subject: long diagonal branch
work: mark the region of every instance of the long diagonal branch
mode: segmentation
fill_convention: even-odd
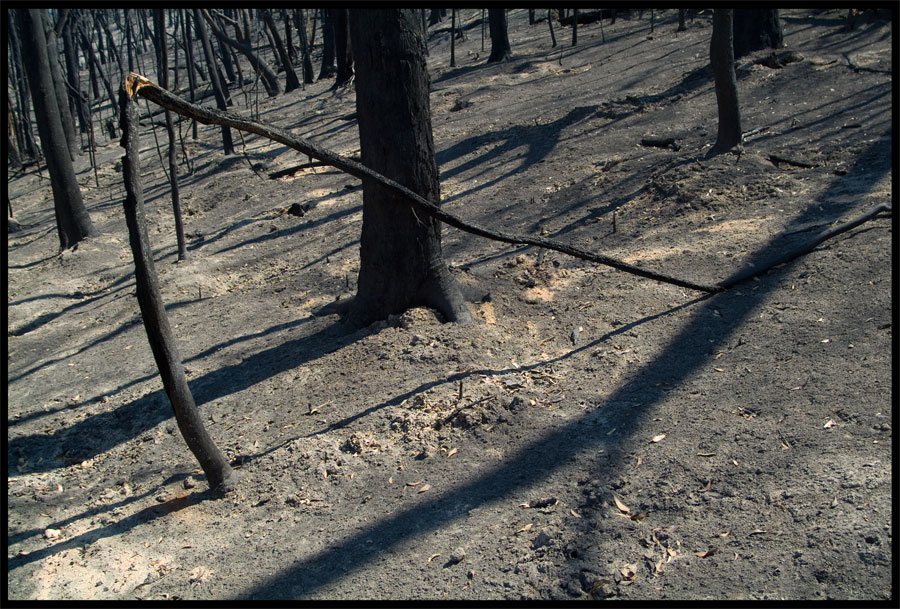
[[[539,237],[516,235],[485,228],[463,220],[441,208],[438,204],[428,200],[398,183],[349,158],[337,154],[296,136],[283,129],[244,118],[234,114],[209,109],[189,102],[163,89],[142,76],[131,73],[127,79],[126,88],[132,95],[136,93],[161,106],[205,124],[223,125],[269,138],[362,180],[375,181],[408,199],[410,203],[448,225],[468,233],[505,243],[529,245],[551,250],[650,279],[708,293],[718,293],[763,273],[776,266],[813,248],[805,246],[782,257],[778,261],[765,266],[759,266],[719,284],[704,284],[667,275],[624,262],[605,255],[591,252],[556,241]],[[813,247],[823,240],[860,223],[859,217],[814,240]],[[882,211],[891,212],[891,207],[882,205],[864,215],[862,221],[870,219]]]

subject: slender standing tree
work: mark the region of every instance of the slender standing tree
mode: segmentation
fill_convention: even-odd
[[[268,9],[263,8],[259,11],[272,37],[277,54],[280,58],[281,62],[286,74],[286,83],[285,92],[289,92],[302,87],[293,67],[290,58],[278,32],[273,18]]]
[[[732,26],[732,9],[713,9],[713,29],[710,46],[710,60],[714,77],[718,111],[718,131],[717,140],[711,152],[716,153],[728,151],[741,144],[741,126],[734,61]]]
[[[322,33],[323,39],[322,62],[320,71],[317,80],[319,80],[332,77],[335,73],[334,63],[335,59],[335,48],[334,29],[333,24],[334,20],[333,15],[334,11],[331,9],[321,9],[322,13]]]
[[[500,8],[490,8],[488,11],[488,16],[491,44],[491,52],[487,62],[496,62],[501,61],[511,56],[511,49],[508,34],[508,30],[506,13],[506,9]]]
[[[49,13],[45,11],[41,12],[46,39],[45,47],[46,49],[53,83],[59,83],[59,86],[54,86],[53,92],[57,99],[57,105],[59,109],[59,114],[67,144],[72,160],[76,159],[80,153],[79,139],[75,129],[74,119],[71,111],[59,61],[58,42],[58,33],[65,24],[67,16],[67,8],[60,12],[55,28],[51,22]],[[29,54],[30,48],[26,47],[25,56]]]
[[[354,10],[350,13],[351,38],[357,60],[356,89],[361,155],[363,164],[407,187],[436,204],[440,202],[438,172],[434,155],[429,98],[429,77],[426,65],[424,32],[416,9]],[[352,303],[348,320],[353,327],[360,327],[416,305],[433,306],[450,321],[466,323],[472,320],[460,289],[443,260],[440,237],[440,223],[431,217],[415,213],[407,200],[377,183],[364,179],[362,229],[357,293]]]
[[[296,25],[299,35],[301,50],[304,84],[310,84],[314,82],[313,67],[310,52],[306,26],[306,22],[303,9],[295,9],[294,15],[296,20]]]
[[[24,64],[31,92],[39,134],[46,159],[54,198],[54,206],[61,251],[72,247],[85,238],[98,235],[98,231],[94,227],[85,207],[69,153],[67,149],[51,72],[46,37],[41,9],[17,9],[20,39],[28,52],[24,53]]]
[[[177,146],[172,113],[169,109],[165,109],[165,118],[168,141],[168,154],[169,176],[179,261],[186,260],[189,256],[186,247],[180,204],[180,195],[177,172],[176,153]],[[157,7],[154,11],[154,25],[156,30],[158,58],[158,72],[159,84],[163,89],[168,89],[168,64],[165,22],[165,9]]]
[[[216,68],[215,58],[206,29],[204,21],[200,14],[200,9],[194,7],[193,12],[194,22],[206,59],[211,82],[218,110],[227,110],[227,102],[223,84],[218,76],[218,72]],[[222,131],[224,154],[228,155],[234,153],[232,138],[230,128],[222,125]]]
[[[184,369],[164,307],[147,232],[140,172],[137,115],[134,105],[124,86],[120,90],[120,110],[123,135],[121,145],[127,150],[122,163],[126,193],[124,209],[135,266],[136,293],[149,343],[167,395],[172,406],[180,432],[205,473],[210,490],[223,494],[233,489],[237,481],[237,476],[206,430],[186,380]]]

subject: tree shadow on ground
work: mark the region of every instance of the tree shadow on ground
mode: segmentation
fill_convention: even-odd
[[[627,376],[616,390],[598,400],[597,407],[552,431],[505,459],[503,464],[465,484],[441,493],[368,526],[326,549],[298,562],[254,585],[242,597],[256,599],[283,598],[307,598],[336,580],[384,557],[390,550],[408,539],[426,534],[465,516],[471,509],[504,498],[518,489],[534,485],[578,456],[602,450],[612,458],[596,475],[601,479],[613,478],[639,426],[665,394],[665,389],[686,381],[712,359],[716,350],[725,346],[744,322],[748,320],[798,261],[794,260],[772,270],[749,287],[738,287],[724,293],[700,297],[697,301],[700,306],[672,339],[653,360]],[[741,269],[736,269],[733,276],[783,252],[784,234],[818,216],[818,206],[812,201],[784,230],[746,258]],[[602,433],[597,426],[614,420],[618,433],[613,436]],[[879,177],[891,169],[890,162],[868,170]]]
[[[67,427],[47,433],[35,433],[12,438],[7,444],[8,476],[48,471],[60,466],[60,462],[77,463],[107,451],[113,447],[138,435],[174,415],[163,388],[150,393],[110,411],[94,414]],[[349,335],[343,325],[338,322],[333,322],[306,336],[286,341],[274,347],[257,352],[244,358],[237,364],[224,366],[187,381],[198,407],[250,387],[286,370],[295,368],[358,340],[375,329],[364,329]],[[317,318],[308,317],[240,338],[231,339],[186,361],[190,361],[214,350],[227,347],[278,330],[305,325]]]

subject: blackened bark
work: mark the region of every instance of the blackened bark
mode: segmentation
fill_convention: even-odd
[[[710,47],[710,60],[714,77],[718,111],[718,131],[717,140],[711,152],[715,154],[729,150],[741,144],[741,123],[734,66],[734,57],[732,41],[732,9],[714,9],[713,18],[713,29]]]
[[[282,19],[284,23],[285,31],[285,47],[292,62],[296,61],[297,57],[296,49],[293,43],[293,36],[291,24],[291,16],[294,12],[295,9],[289,9],[283,6],[282,11]]]
[[[20,151],[25,155],[33,159],[38,158],[38,150],[32,130],[32,122],[30,118],[30,109],[31,105],[28,88],[22,61],[22,52],[19,37],[14,19],[10,18],[7,23],[7,29],[9,41],[9,47],[11,54],[10,59],[12,63],[14,83],[18,112],[14,114],[15,119],[13,124],[18,126],[15,132]]]
[[[336,80],[333,86],[335,88],[342,86],[350,82],[354,75],[352,46],[349,34],[348,9],[338,9],[333,11],[333,21],[335,52],[337,67]]]
[[[397,10],[353,10],[350,16],[350,30],[358,64],[356,80],[357,107],[362,164],[400,183],[436,205],[440,203],[438,173],[434,155],[429,98],[429,78],[426,66],[424,33],[415,9]],[[347,321],[354,327],[360,327],[417,305],[426,305],[437,309],[450,321],[471,323],[471,315],[442,257],[439,221],[423,214],[417,215],[406,198],[374,181],[365,179],[358,287]]]
[[[734,57],[739,58],[751,52],[768,48],[778,49],[783,47],[783,36],[778,9],[733,9],[733,37]]]
[[[294,69],[289,56],[278,32],[274,21],[268,9],[260,9],[260,14],[270,32],[274,42],[275,48],[283,66],[286,74],[286,83],[285,92],[289,92],[302,87]]]
[[[456,9],[451,9],[451,54],[450,67],[456,67],[455,54],[456,23]]]
[[[511,49],[508,37],[506,10],[502,9],[488,8],[488,16],[491,44],[491,52],[487,62],[494,62],[501,61],[511,56]]]
[[[678,8],[678,25],[677,32],[686,31],[687,28],[685,21],[685,15],[686,9],[682,8]]]
[[[80,38],[83,51],[90,63],[92,70],[99,73],[99,77],[103,84],[111,103],[111,108],[116,108],[116,98],[111,84],[104,73],[101,64],[93,50],[92,45],[83,31]],[[99,94],[95,96],[99,97]]]
[[[322,15],[323,53],[320,72],[318,76],[318,80],[334,76],[335,72],[334,64],[335,58],[335,49],[333,20],[333,10],[329,9],[322,9]]]
[[[577,42],[578,20],[579,12],[578,8],[573,10],[572,29],[572,45],[573,47],[577,46]],[[652,25],[651,30],[652,32]]]
[[[51,23],[48,12],[44,11],[42,17],[46,40],[45,46],[48,58],[52,81],[54,85],[53,93],[57,100],[58,112],[62,125],[66,143],[72,160],[76,159],[80,152],[79,138],[75,130],[74,119],[72,115],[59,61],[58,44],[58,39],[55,29]],[[25,57],[29,54],[30,48],[26,47]]]
[[[311,61],[310,48],[307,38],[306,23],[303,9],[296,9],[294,14],[295,16],[297,29],[299,34],[301,50],[304,83],[309,84],[314,82],[313,66]]]
[[[123,87],[120,91],[121,126],[123,131],[122,145],[126,150],[122,163],[126,193],[124,209],[135,266],[136,292],[147,336],[168,397],[172,405],[180,432],[205,473],[210,489],[222,493],[233,489],[237,479],[234,472],[207,432],[187,383],[181,360],[164,307],[146,228],[142,187],[140,177],[137,118],[133,103]]]
[[[168,154],[169,176],[179,261],[184,260],[189,257],[186,247],[180,203],[180,194],[177,174],[176,151],[177,147],[172,114],[167,108],[164,113],[169,147]],[[158,65],[159,83],[162,88],[168,89],[168,63],[165,27],[165,9],[157,7],[154,11],[154,22],[156,33],[158,56]]]
[[[218,76],[215,59],[206,29],[204,21],[200,14],[200,9],[195,8],[193,11],[193,16],[198,35],[206,58],[210,80],[214,93],[218,110],[227,110],[226,96],[223,85]],[[224,154],[229,155],[234,153],[234,151],[230,128],[223,125],[222,131]]]
[[[74,19],[70,17],[62,29],[63,53],[66,69],[66,89],[68,96],[70,109],[77,118],[81,133],[87,133],[89,128],[88,108],[81,94],[78,54],[78,50],[73,37]]]
[[[557,45],[553,24],[552,9],[548,9],[548,13],[547,20],[551,37],[552,44],[552,48],[555,48]]]
[[[219,41],[240,52],[245,56],[256,71],[260,73],[264,87],[269,97],[276,97],[281,91],[280,85],[277,78],[274,73],[257,55],[248,44],[243,44],[229,37],[222,31],[206,9],[201,9],[202,16],[206,18],[214,34]]]
[[[24,54],[24,65],[31,91],[37,125],[49,172],[54,199],[54,205],[61,251],[70,248],[87,237],[98,235],[85,208],[70,156],[66,148],[58,101],[55,94],[42,15],[45,11],[38,9],[18,9],[19,33],[23,48],[29,49]]]
[[[132,73],[135,69],[134,52],[134,37],[132,21],[129,17],[129,9],[125,8],[123,10],[124,16],[125,38],[126,36],[125,44],[127,52],[128,62],[128,71]]]
[[[184,43],[187,67],[190,99],[193,103],[195,100],[195,91],[197,83],[194,67],[193,42],[188,12],[184,9],[180,9],[183,27]],[[198,139],[198,129],[196,120],[191,120],[192,136],[194,140]]]

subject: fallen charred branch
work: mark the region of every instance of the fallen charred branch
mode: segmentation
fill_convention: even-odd
[[[193,104],[166,91],[142,76],[131,73],[125,83],[128,90],[162,106],[206,124],[218,124],[263,136],[283,144],[362,180],[372,180],[402,195],[422,211],[449,225],[465,232],[493,240],[513,244],[528,245],[560,252],[581,259],[611,267],[627,273],[686,288],[709,293],[717,293],[762,274],[773,267],[810,250],[837,232],[816,239],[812,244],[791,253],[791,257],[772,263],[767,266],[761,265],[719,284],[704,284],[645,269],[605,255],[586,251],[576,247],[541,237],[516,235],[488,229],[465,221],[442,209],[439,204],[425,199],[416,193],[354,160],[319,147],[280,128],[267,125],[232,114],[213,110]],[[873,218],[878,213],[867,216],[863,221]],[[877,212],[885,210],[876,207]]]

